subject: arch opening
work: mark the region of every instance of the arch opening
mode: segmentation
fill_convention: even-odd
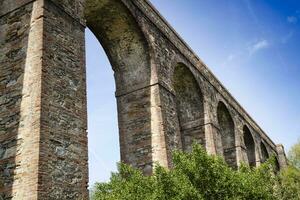
[[[117,116],[117,107],[114,93],[115,91],[115,82],[111,68],[111,65],[101,45],[95,45],[99,41],[88,28],[85,33],[86,43],[86,59],[87,89],[88,121],[88,150],[89,154],[88,158],[89,170],[89,184],[91,188],[96,182],[102,181],[101,182],[109,180],[112,171],[116,171],[117,169],[116,163],[120,161],[120,153]],[[105,87],[101,87],[105,83]]]
[[[233,120],[227,108],[223,102],[219,102],[217,109],[217,117],[221,136],[221,140],[223,149],[223,154],[225,161],[230,167],[235,168],[237,167],[236,149],[235,142],[235,129]]]
[[[85,17],[87,26],[91,32],[97,39],[103,48],[111,66],[114,74],[115,87],[116,91],[118,122],[120,151],[121,161],[141,169],[146,173],[151,173],[152,162],[151,126],[151,112],[150,108],[151,100],[150,81],[151,77],[150,58],[148,43],[141,29],[141,25],[137,21],[129,7],[119,0],[87,0],[85,8]],[[93,110],[98,108],[88,108]],[[102,82],[105,88],[105,83]],[[102,86],[98,85],[99,89]]]
[[[173,85],[176,96],[176,105],[182,144],[183,151],[191,151],[193,142],[196,142],[200,144],[205,148],[205,143],[204,120],[204,113],[203,96],[198,84],[194,76],[190,70],[186,66],[182,64],[175,65],[173,76]]]
[[[261,162],[263,163],[269,158],[269,154],[265,145],[262,141],[260,146],[261,148]]]
[[[249,166],[254,167],[256,166],[255,148],[255,143],[252,135],[248,127],[246,126],[244,126],[243,131],[243,136],[244,142],[246,149],[246,150],[248,161]]]

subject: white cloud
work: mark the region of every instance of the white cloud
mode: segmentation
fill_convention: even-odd
[[[249,51],[250,55],[251,55],[258,51],[262,49],[268,48],[270,46],[269,42],[265,39],[261,40],[260,40],[250,45],[248,49],[249,49]]]
[[[238,51],[230,53],[225,59],[222,65],[225,66],[234,61],[235,62],[241,62],[248,58],[250,56],[251,56],[258,51],[264,49],[268,48],[271,44],[266,39],[262,39],[260,40],[256,40],[254,43],[253,41],[247,44],[246,45],[244,48],[242,48]]]
[[[287,18],[287,22],[292,24],[296,24],[298,22],[298,18],[295,16],[288,16]]]

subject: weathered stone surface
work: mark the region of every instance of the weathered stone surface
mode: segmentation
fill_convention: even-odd
[[[44,47],[42,68],[43,70],[42,79],[41,104],[42,108],[41,119],[41,139],[42,145],[40,151],[41,154],[39,167],[41,172],[39,179],[40,184],[39,187],[41,199],[87,199],[88,195],[87,190],[88,177],[87,160],[87,136],[86,132],[87,128],[86,115],[86,87],[84,37],[84,26],[77,19],[68,14],[73,12],[76,13],[78,9],[82,11],[81,1],[69,1],[70,7],[68,6],[67,1],[63,1],[63,9],[67,6],[68,10],[63,10],[51,1],[45,1],[43,36]]]
[[[120,139],[121,160],[143,170],[145,174],[151,174],[155,161],[166,167],[172,167],[171,152],[175,149],[190,151],[192,142],[196,141],[205,147],[208,153],[222,155],[230,166],[237,168],[243,161],[253,166],[257,166],[273,153],[277,157],[279,167],[287,166],[283,146],[276,146],[210,71],[151,5],[147,0],[120,0],[0,0],[0,158],[0,198],[29,200],[40,199],[88,199],[88,165],[86,90],[84,32],[85,24],[91,29],[107,53],[115,75]]]
[[[20,169],[18,158],[19,154],[16,150],[20,148],[21,141],[18,137],[19,127],[22,122],[22,119],[20,115],[23,86],[24,70],[26,60],[28,45],[29,29],[31,21],[32,4],[27,4],[19,9],[5,15],[0,18],[0,196],[4,199],[8,199],[12,197],[12,191],[13,185],[16,185],[14,177]],[[8,1],[4,2],[1,2],[1,10],[0,14],[4,14],[7,10],[13,10],[13,3]],[[24,3],[20,1],[15,3]]]

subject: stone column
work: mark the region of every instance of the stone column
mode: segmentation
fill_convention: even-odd
[[[88,181],[87,158],[86,109],[84,30],[85,26],[83,22],[83,1],[19,0],[13,1],[5,0],[1,2],[0,15],[0,115],[0,196],[4,199],[20,199],[24,200],[45,199],[88,199],[87,183]]]
[[[237,165],[238,169],[240,167],[242,163],[248,163],[247,153],[243,143],[243,126],[241,122],[239,120],[235,119],[235,135],[236,153]]]
[[[0,199],[37,199],[38,175],[37,171],[39,162],[41,102],[41,88],[42,42],[42,29],[43,23],[40,18],[43,12],[42,5],[43,1],[31,1],[27,0],[13,1],[6,0],[1,1],[0,14],[0,113]]]
[[[214,117],[214,113],[212,104],[212,100],[208,97],[210,95],[204,95],[204,118],[205,124],[204,122],[205,130],[205,134],[206,150],[208,154],[213,155],[223,155],[223,154],[222,150],[218,149],[218,145],[220,148],[222,147],[218,143],[218,141],[222,141],[217,139],[221,137],[219,135],[219,130],[215,122]]]
[[[159,144],[161,144],[162,150],[162,156],[156,159],[162,166],[167,167],[172,167],[172,152],[177,149],[182,150],[182,143],[181,139],[180,128],[177,113],[174,93],[169,89],[159,83],[156,83],[156,95],[157,93],[156,99],[158,103],[157,106],[159,113],[160,117],[161,115],[162,120],[159,125],[160,130],[156,134],[160,135]]]
[[[152,85],[149,85],[140,89],[121,95],[117,95],[120,140],[121,160],[124,162],[140,169],[146,174],[150,175],[156,162],[163,166],[167,167],[168,165],[166,151],[166,146],[163,127],[163,120],[161,110],[161,102],[159,96],[159,86],[156,84]]]
[[[286,157],[283,145],[281,144],[277,144],[276,147],[277,152],[278,156],[278,160],[280,168],[282,169],[286,167],[287,167],[288,163],[287,157]]]

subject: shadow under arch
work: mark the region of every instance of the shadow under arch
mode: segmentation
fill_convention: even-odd
[[[219,125],[223,150],[223,152],[224,158],[226,162],[230,167],[235,168],[237,167],[236,149],[235,142],[235,128],[234,123],[232,117],[224,103],[220,101],[218,104],[217,111],[217,117]]]
[[[247,155],[249,166],[254,167],[256,166],[255,148],[255,143],[252,135],[250,130],[249,129],[246,125],[244,125],[243,130],[243,137]]]
[[[275,171],[278,172],[280,171],[280,166],[277,156],[274,156],[275,162]]]
[[[179,122],[181,139],[182,143],[182,147],[184,151],[191,151],[193,141],[198,143],[205,147],[205,140],[204,119],[204,112],[203,95],[197,82],[194,76],[190,70],[182,63],[178,63],[175,67],[173,75],[173,87],[175,92],[176,98],[176,104],[177,114]]]
[[[102,46],[112,66],[114,73],[116,88],[116,92],[118,115],[119,137],[120,143],[121,161],[130,164],[135,167],[141,168],[146,173],[151,173],[152,168],[151,139],[151,97],[150,82],[151,78],[150,57],[149,49],[147,41],[142,31],[140,26],[126,5],[120,0],[86,0],[85,15],[87,26],[96,37]]]
[[[270,157],[266,147],[264,143],[262,142],[260,143],[261,155],[261,162],[263,163]]]

